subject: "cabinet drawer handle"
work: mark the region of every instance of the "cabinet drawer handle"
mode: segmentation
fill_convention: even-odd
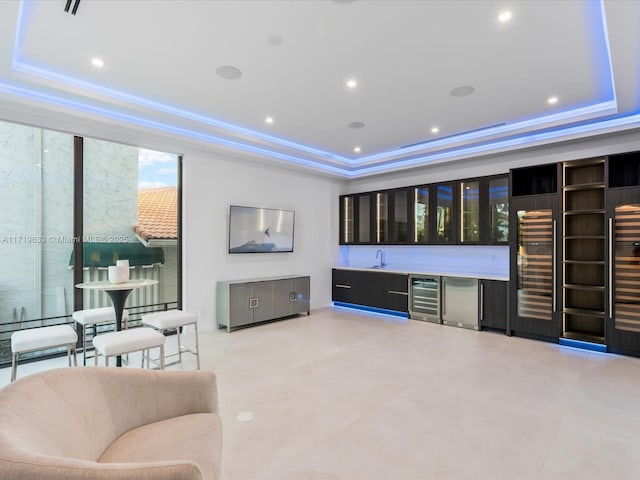
[[[408,296],[409,295],[408,292],[404,292],[392,290],[387,290],[387,293],[392,294]]]
[[[484,284],[480,282],[480,320],[483,321],[484,319]]]
[[[337,288],[341,288],[350,289],[351,287],[350,285],[338,284],[336,284],[335,287]]]

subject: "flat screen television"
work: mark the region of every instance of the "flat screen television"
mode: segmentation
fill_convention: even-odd
[[[288,210],[239,206],[231,205],[229,217],[229,254],[248,253],[272,253],[293,252],[295,212]]]

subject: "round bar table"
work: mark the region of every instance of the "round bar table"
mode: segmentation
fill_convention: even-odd
[[[104,291],[111,299],[114,309],[116,320],[116,330],[120,332],[122,324],[122,319],[125,303],[130,293],[135,289],[154,285],[158,283],[158,280],[144,279],[139,279],[135,280],[130,280],[126,282],[118,283],[112,283],[108,281],[92,282],[87,282],[76,284],[76,288],[98,290]],[[118,356],[115,364],[119,367],[122,365],[120,356]]]

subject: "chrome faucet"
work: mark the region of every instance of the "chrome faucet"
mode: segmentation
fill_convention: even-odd
[[[382,249],[378,249],[376,253],[376,259],[380,258],[379,268],[381,268],[385,266],[386,264],[384,261],[384,253]]]

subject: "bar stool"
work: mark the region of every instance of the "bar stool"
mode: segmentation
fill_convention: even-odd
[[[75,311],[72,315],[73,320],[78,324],[82,325],[82,341],[83,363],[86,367],[87,335],[87,331],[88,327],[91,327],[94,338],[97,332],[97,324],[114,323],[116,322],[115,312],[113,307],[103,307],[98,308],[88,309]],[[128,321],[129,315],[127,310],[124,309],[122,319],[124,329],[128,328]]]
[[[105,365],[109,367],[109,357],[123,355],[139,351],[142,351],[142,368],[144,368],[145,353],[148,361],[149,356],[149,350],[152,348],[159,348],[160,352],[160,369],[164,369],[164,349],[165,337],[159,332],[151,328],[144,327],[112,332],[100,335],[93,339],[93,343],[95,351],[94,362],[97,367],[98,363],[98,356],[105,356]],[[146,365],[149,367],[149,360]]]
[[[147,314],[142,316],[141,321],[143,325],[156,329],[164,335],[167,331],[175,329],[177,335],[178,349],[177,353],[166,355],[164,361],[168,358],[178,356],[178,360],[172,363],[166,365],[171,365],[182,362],[182,353],[190,353],[196,356],[197,366],[198,371],[200,368],[199,345],[197,319],[197,315],[179,310],[168,310]],[[181,344],[181,337],[183,328],[189,325],[193,325],[195,329],[195,350],[186,347]]]
[[[11,382],[15,381],[17,372],[18,359],[20,354],[30,352],[65,346],[67,351],[69,366],[71,366],[71,356],[73,353],[74,366],[77,366],[77,358],[76,351],[77,335],[74,329],[69,325],[65,324],[28,329],[14,332],[11,336],[12,364]]]

